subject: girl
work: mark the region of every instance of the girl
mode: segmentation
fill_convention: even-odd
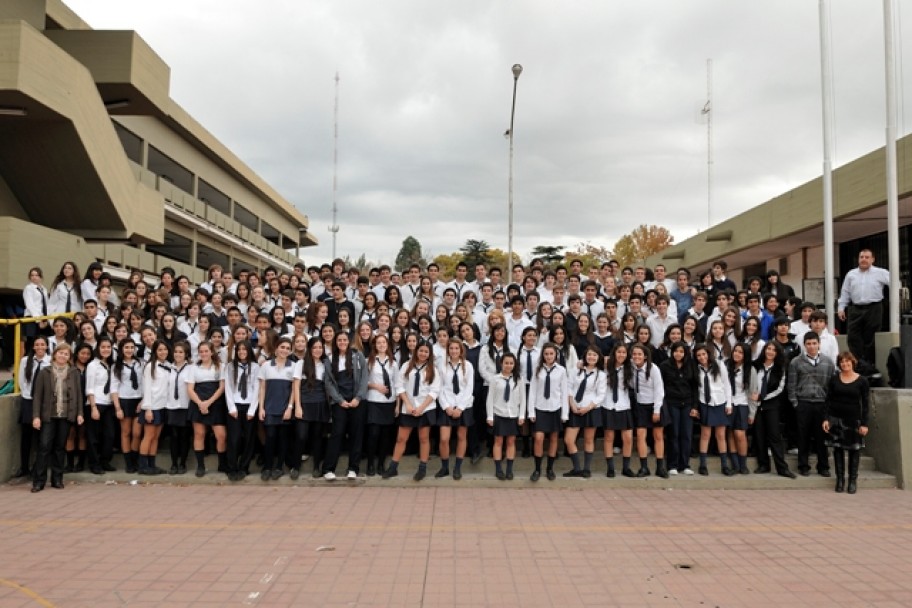
[[[450,339],[449,329],[445,327],[440,327],[435,330],[435,341],[432,348],[434,360],[438,362],[443,362],[447,356],[447,349]]]
[[[227,475],[229,480],[240,481],[249,474],[249,466],[253,456],[256,434],[256,408],[259,385],[259,367],[255,360],[252,344],[245,339],[235,344],[230,362],[225,367],[225,400],[229,415],[226,421],[227,443]]]
[[[191,337],[198,332],[200,316],[200,307],[198,303],[192,301],[186,309],[186,316],[179,322],[178,327],[179,330],[189,337]]]
[[[67,464],[64,472],[81,472],[85,470],[86,460],[87,441],[86,424],[72,427],[66,444],[67,458]],[[93,349],[87,345],[82,345],[75,350],[73,358],[73,365],[80,374],[80,401],[84,419],[88,420],[91,416],[85,396],[86,378],[87,367],[94,357]],[[59,342],[63,344],[67,342]]]
[[[99,338],[95,353],[95,359],[88,365],[86,373],[86,394],[90,408],[91,421],[87,430],[87,437],[90,448],[90,468],[93,474],[100,474],[104,471],[112,472],[116,470],[111,464],[114,443],[117,432],[117,421],[111,396],[112,378],[111,367],[112,363],[113,347],[111,340],[106,338]]]
[[[444,304],[440,304],[435,309],[434,329],[438,329],[442,327],[447,328],[449,324],[450,311]]]
[[[584,314],[578,319],[576,328],[573,332],[572,345],[576,353],[578,360],[583,360],[585,353],[590,346],[594,346],[595,342],[595,337],[592,328],[592,322],[590,317]]]
[[[264,448],[264,462],[260,480],[276,480],[284,475],[283,462],[287,449],[287,435],[283,428],[291,419],[294,405],[292,393],[295,365],[289,358],[292,348],[291,340],[286,337],[280,337],[276,345],[274,357],[260,366],[259,374],[260,387],[258,401],[259,419],[266,429]]]
[[[750,387],[755,381],[753,376],[756,372],[753,367],[749,347],[741,341],[733,347],[730,359],[726,362],[732,397],[732,415],[728,441],[728,445],[732,462],[732,468],[741,474],[748,474],[747,459],[748,442],[747,431],[749,424],[749,403]]]
[[[838,373],[830,379],[824,410],[822,428],[828,434],[827,445],[834,447],[834,458],[836,473],[835,492],[842,492],[845,488],[850,495],[856,493],[861,450],[864,446],[864,438],[868,433],[869,387],[867,379],[855,372],[856,358],[850,352],[846,351],[837,356]],[[845,487],[845,451],[849,451],[848,464],[848,487]]]
[[[707,345],[711,350],[713,360],[721,366],[727,360],[731,352],[731,344],[725,337],[725,326],[721,320],[716,320],[711,323],[709,331],[709,341]]]
[[[621,318],[619,329],[616,336],[616,340],[625,344],[633,344],[636,340],[636,331],[637,321],[635,316],[631,313],[625,313]]]
[[[783,396],[786,385],[787,366],[784,351],[776,340],[772,340],[764,346],[762,358],[754,363],[755,371],[751,388],[750,410],[748,423],[755,425],[755,446],[754,450],[758,466],[753,473],[767,473],[771,471],[769,454],[771,451],[778,475],[794,479],[795,475],[789,468],[784,457],[780,427],[780,404],[785,403]]]
[[[540,480],[545,436],[549,439],[548,459],[546,473],[548,479],[553,481],[556,477],[553,467],[558,447],[558,437],[562,422],[567,422],[569,410],[568,382],[566,369],[558,363],[558,349],[553,343],[547,343],[542,350],[540,360],[531,384],[528,405],[528,416],[533,425],[534,433],[534,449],[535,469],[529,479],[534,482]]]
[[[523,330],[522,337],[522,345],[517,355],[518,372],[523,380],[524,385],[525,401],[528,402],[530,389],[533,377],[541,355],[541,349],[537,346],[538,336],[534,328],[528,327]],[[531,456],[531,442],[532,430],[530,424],[524,424],[519,426],[522,439],[522,457],[527,458]]]
[[[141,338],[141,332],[145,324],[145,318],[140,312],[134,311],[129,316],[129,338],[138,346],[142,343]]]
[[[212,344],[214,352],[218,355],[220,361],[226,361],[227,363],[229,357],[227,349],[224,345],[224,330],[220,327],[214,324],[210,329],[207,337],[208,341]]]
[[[615,338],[612,332],[609,318],[606,313],[600,313],[596,319],[596,330],[594,334],[595,345],[599,350],[602,356],[602,360],[600,364],[600,368],[605,369],[611,352],[615,343]]]
[[[292,339],[293,349],[292,353],[290,357],[295,363],[307,356],[307,347],[308,337],[302,333],[296,333]]]
[[[376,309],[377,301],[377,296],[372,292],[368,291],[363,298],[363,307],[361,312],[358,317],[359,323],[365,321],[371,324],[372,328],[376,327],[377,319],[377,313]]]
[[[711,432],[715,435],[720,456],[723,475],[730,476],[734,474],[734,470],[729,468],[727,458],[726,428],[730,425],[729,417],[732,411],[731,400],[731,385],[727,378],[721,373],[719,365],[706,345],[700,345],[695,349],[694,357],[697,364],[699,412],[695,410],[690,415],[699,417],[701,425],[699,446],[700,458],[699,475],[708,475],[707,454]]]
[[[118,318],[110,314],[105,320],[102,326],[101,335],[105,336],[111,339],[115,345],[117,350],[119,348],[119,342],[115,336],[115,331],[118,325]]]
[[[695,406],[696,389],[697,385],[695,368],[687,346],[682,341],[674,341],[669,348],[669,358],[659,366],[665,389],[665,402],[671,419],[669,433],[669,475],[676,475],[680,472],[686,475],[694,475],[689,466],[693,427],[691,412]]]
[[[51,473],[51,484],[53,488],[61,489],[65,487],[63,481],[65,444],[72,424],[83,425],[83,417],[79,372],[73,366],[69,365],[72,353],[70,345],[62,342],[54,352],[52,364],[44,368],[34,377],[33,390],[32,427],[40,434],[39,446],[34,469],[32,492],[38,492],[44,489],[47,479],[47,470],[50,459]]]
[[[198,345],[198,361],[185,375],[184,381],[187,386],[187,393],[190,399],[189,416],[193,429],[193,447],[197,463],[196,477],[202,477],[206,475],[205,458],[205,441],[207,428],[211,428],[216,440],[216,448],[218,456],[219,470],[224,471],[227,467],[226,451],[227,447],[226,429],[227,409],[224,397],[224,373],[223,368],[211,344],[206,341]]]
[[[32,345],[32,349],[29,355],[21,359],[18,371],[18,384],[20,392],[20,468],[14,473],[14,477],[25,477],[31,473],[30,460],[33,441],[39,439],[33,425],[33,398],[32,391],[35,380],[42,368],[51,365],[51,358],[48,352],[48,340],[43,336],[37,336]]]
[[[212,326],[211,319],[208,315],[203,315],[198,318],[196,323],[192,325],[195,329],[188,334],[187,340],[191,347],[191,357],[194,361],[199,359],[198,353],[199,345],[208,340],[210,330]],[[191,323],[186,326],[191,328]]]
[[[601,369],[602,353],[594,346],[589,346],[582,354],[583,367],[571,375],[569,386],[570,392],[569,407],[570,411],[568,423],[564,435],[566,450],[573,464],[573,470],[564,473],[564,477],[591,478],[591,463],[595,447],[595,430],[602,425],[601,406],[606,396],[606,376]],[[581,470],[576,442],[581,427],[583,429],[584,445],[584,464]]]
[[[651,428],[653,438],[656,461],[656,475],[662,478],[668,478],[669,474],[664,461],[664,428],[669,422],[668,410],[664,406],[664,386],[661,375],[656,365],[652,363],[648,346],[641,344],[634,344],[630,349],[630,356],[633,366],[633,378],[635,406],[634,415],[637,432],[637,449],[640,462],[640,467],[636,477],[648,477],[650,473],[647,463],[647,430]]]
[[[440,428],[440,437],[439,450],[441,461],[441,469],[435,474],[436,478],[446,477],[449,473],[449,457],[451,428],[455,428],[457,436],[456,458],[452,477],[457,481],[462,478],[461,468],[467,446],[467,430],[474,426],[474,368],[466,359],[463,342],[454,339],[447,344],[446,356],[441,362],[438,371],[441,377],[441,388],[438,399],[439,408],[438,421]]]
[[[324,352],[328,358],[331,357],[332,350],[336,333],[336,327],[329,322],[322,327],[320,335],[324,345]]]
[[[166,405],[167,410],[165,418],[169,432],[171,464],[169,471],[170,475],[185,474],[187,470],[187,458],[189,453],[191,429],[189,425],[189,396],[185,379],[189,375],[191,366],[189,362],[190,348],[186,341],[177,341],[174,346],[172,352],[173,362],[169,376],[168,401]]]
[[[459,334],[465,347],[465,358],[473,367],[475,374],[473,382],[473,406],[476,412],[480,412],[485,406],[487,398],[487,388],[481,373],[480,359],[483,347],[479,340],[474,325],[464,321],[459,328]],[[477,464],[483,456],[482,447],[487,443],[488,427],[482,416],[475,415],[475,430],[469,434],[469,444],[468,448],[471,454],[472,464]]]
[[[419,341],[431,345],[433,345],[436,341],[434,334],[433,323],[430,317],[426,315],[420,315],[417,320],[417,329]]]
[[[500,372],[500,367],[503,356],[510,351],[508,343],[508,337],[505,325],[498,323],[490,327],[490,338],[485,348],[481,349],[480,362],[481,373],[486,385],[490,385],[490,380]]]
[[[271,328],[280,336],[291,337],[293,329],[290,324],[286,320],[286,314],[284,309],[280,306],[277,306],[270,311]]]
[[[361,352],[352,348],[348,333],[340,332],[335,338],[331,363],[325,375],[327,390],[332,409],[332,429],[326,457],[323,467],[324,479],[331,481],[335,479],[335,470],[345,436],[350,437],[348,460],[347,479],[356,480],[360,469],[361,451],[366,420],[366,407],[360,407],[367,395],[369,374],[365,357]]]
[[[102,274],[103,270],[102,264],[96,261],[91,263],[88,268],[81,284],[81,298],[82,302],[92,299],[97,301],[97,296],[96,292],[100,278]]]
[[[622,442],[622,474],[626,477],[636,477],[630,466],[630,462],[633,442],[632,438],[633,420],[631,404],[631,396],[633,392],[633,369],[628,353],[629,347],[622,342],[617,342],[614,347],[608,361],[608,393],[604,402],[603,422],[604,426],[604,451],[608,467],[606,476],[610,478],[615,477],[613,450],[615,432],[620,430]]]
[[[187,335],[177,329],[177,319],[174,313],[168,312],[162,316],[161,325],[157,333],[157,337],[166,343],[173,350],[174,346],[177,342],[187,340]]]
[[[59,273],[52,283],[49,298],[49,314],[54,314],[75,312],[82,309],[81,291],[78,287],[79,279],[79,273],[75,263],[68,261],[62,265]]]
[[[383,334],[388,336],[390,332],[392,324],[392,320],[391,316],[387,313],[379,313],[376,322],[376,328],[374,333],[377,335]]]
[[[394,451],[389,467],[383,474],[384,479],[397,476],[399,462],[405,451],[406,444],[413,428],[418,428],[420,465],[413,478],[416,482],[425,478],[430,450],[430,428],[435,422],[436,399],[440,390],[441,383],[439,374],[435,373],[435,369],[430,346],[426,344],[419,344],[413,357],[399,369],[398,395],[401,401],[400,426]]]
[[[491,381],[486,400],[486,420],[494,435],[493,454],[496,478],[500,480],[512,480],[515,455],[515,439],[526,416],[526,393],[520,381],[519,367],[515,356],[507,352],[503,358],[500,372]],[[506,473],[502,467],[504,456],[506,456]],[[505,455],[503,445],[506,441]]]
[[[404,331],[409,331],[411,328],[411,317],[408,311],[404,309],[401,309],[394,314],[395,326],[399,327]]]
[[[761,337],[761,325],[760,321],[757,317],[751,316],[744,321],[742,329],[741,340],[749,349],[749,356],[752,361],[761,357],[762,352],[765,342]]]
[[[125,463],[125,470],[128,474],[137,472],[139,463],[138,454],[142,429],[137,419],[143,395],[143,374],[142,363],[135,358],[136,346],[130,338],[125,338],[119,344],[117,359],[113,367],[111,388],[110,393],[121,431],[121,448]]]
[[[567,334],[567,330],[562,326],[557,326],[552,328],[551,332],[551,343],[555,346],[557,354],[557,363],[569,370],[574,370],[578,368],[578,358],[575,350],[570,344]]]
[[[725,310],[722,317],[723,325],[725,329],[725,336],[730,346],[734,346],[741,338],[741,319],[737,309],[732,306]]]
[[[164,415],[169,399],[169,389],[171,374],[171,350],[165,341],[156,340],[151,349],[153,356],[143,369],[143,395],[139,420],[143,427],[142,439],[139,448],[139,474],[148,475],[160,475],[166,471],[158,467],[155,462],[160,434],[164,423]]]
[[[246,317],[247,311],[250,305],[250,287],[248,283],[244,282],[245,283],[239,283],[236,288],[235,294],[237,298],[237,305],[242,315]]]
[[[389,339],[384,335],[378,335],[373,338],[367,365],[369,371],[367,399],[366,403],[367,413],[367,475],[372,478],[378,471],[383,475],[385,459],[391,453],[392,443],[392,432],[395,422],[396,393],[394,388],[395,364],[391,356]]]
[[[52,353],[58,345],[65,343],[70,344],[71,348],[74,348],[75,329],[70,320],[64,317],[59,317],[53,321],[52,327],[53,335],[48,338],[49,350]]]
[[[688,348],[692,352],[696,345],[696,344],[704,342],[704,337],[698,321],[695,317],[689,316],[684,319],[682,327],[682,336],[681,340]]]
[[[356,335],[353,340],[353,347],[361,352],[366,358],[370,356],[371,342],[373,335],[373,327],[368,321],[363,321],[358,324],[356,331]]]
[[[324,349],[323,342],[317,337],[311,337],[307,343],[307,356],[297,362],[293,374],[293,387],[295,430],[296,445],[291,459],[296,463],[301,461],[306,443],[310,440],[310,452],[313,465],[313,478],[318,477],[321,473],[321,467],[323,460],[323,447],[324,427],[330,420],[330,409],[327,399],[325,383]],[[295,480],[299,473],[293,468],[289,475]]]
[[[390,346],[396,365],[397,370],[408,358],[407,354],[404,359],[402,354],[408,352],[405,342],[405,333],[401,326],[396,325],[390,328]]]
[[[399,310],[397,309],[403,308],[403,304],[399,288],[394,285],[391,285],[386,288],[385,296],[385,300],[388,304],[390,311]]]

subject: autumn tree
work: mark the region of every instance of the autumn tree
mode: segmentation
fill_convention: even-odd
[[[643,262],[649,257],[660,252],[673,244],[674,238],[666,228],[659,226],[642,224],[628,234],[623,235],[616,243],[614,249],[614,256],[622,266],[632,265]]]
[[[370,268],[378,266],[378,264],[366,258],[366,254],[362,253],[358,258],[353,259],[350,255],[346,255],[343,259],[342,257],[346,269],[351,267],[358,268],[361,274],[366,274]]]
[[[413,264],[418,264],[422,269],[426,266],[426,262],[422,252],[422,248],[420,242],[410,234],[403,240],[402,245],[395,260],[395,270],[399,272],[404,272]]]
[[[575,259],[582,260],[584,270],[592,265],[599,266],[604,262],[614,257],[613,253],[606,247],[593,244],[591,241],[579,242],[574,246],[566,251],[563,257],[563,264],[569,267],[570,262]]]
[[[544,262],[545,266],[552,266],[564,259],[564,248],[559,245],[539,245],[532,249],[532,258],[541,258],[541,261]]]
[[[439,266],[441,275],[446,281],[454,277],[456,265],[463,260],[467,263],[470,275],[474,275],[474,264],[468,256],[465,246],[458,251],[448,254],[436,255],[432,261]],[[490,268],[497,267],[501,269],[504,277],[509,277],[512,265],[507,263],[507,253],[501,249],[493,248],[488,248],[484,241],[479,242],[485,245],[483,262]],[[520,257],[514,251],[513,256],[513,263],[521,263]]]

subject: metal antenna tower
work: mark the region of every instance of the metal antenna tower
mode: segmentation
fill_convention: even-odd
[[[332,234],[332,258],[336,260],[337,254],[337,235],[340,229],[337,220],[337,182],[338,148],[338,119],[339,97],[339,82],[340,80],[338,70],[335,75],[334,127],[333,169],[332,202],[332,225],[327,228]]]

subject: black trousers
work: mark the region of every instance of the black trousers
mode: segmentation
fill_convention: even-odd
[[[874,347],[875,335],[882,328],[882,303],[878,302],[863,306],[849,305],[847,312],[847,342],[849,349],[855,357],[873,364],[875,359],[875,351]]]
[[[782,437],[780,431],[780,403],[762,403],[757,411],[754,423],[755,437],[755,454],[759,467],[771,469],[769,451],[771,451],[777,472],[787,471],[788,467],[784,457]]]
[[[376,459],[378,464],[382,464],[384,460],[392,454],[393,448],[395,443],[396,425],[367,424],[367,457],[369,462]]]
[[[237,419],[229,415],[226,422],[227,432],[227,472],[230,473],[242,470],[249,473],[249,467],[252,460],[256,441],[257,405],[237,404]],[[248,420],[248,413],[251,409],[254,415]]]
[[[26,472],[31,470],[30,461],[31,463],[31,453],[34,440],[38,437],[38,433],[31,424],[20,424],[20,466],[22,471]]]
[[[364,403],[355,408],[343,408],[337,404],[332,404],[332,430],[323,467],[324,473],[334,471],[337,465],[343,442],[347,431],[350,440],[348,470],[358,473],[360,464],[367,410]]]
[[[293,468],[300,468],[303,455],[309,440],[311,462],[314,472],[322,471],[320,467],[324,459],[324,444],[325,422],[307,421],[295,419],[293,423],[294,431],[294,441],[291,459],[294,463]]]
[[[818,472],[829,470],[828,455],[828,450],[824,442],[825,437],[822,427],[824,402],[812,402],[799,400],[796,412],[798,424],[798,451],[798,464],[799,470],[806,470],[810,468],[808,463],[811,450],[815,452],[818,458],[817,467]]]
[[[493,434],[487,424],[486,414],[475,415],[475,422],[474,429],[468,433],[468,453],[471,455],[481,454],[483,457],[492,443]],[[486,412],[486,403],[489,387],[482,385],[476,388],[473,401],[473,407],[475,412]]]
[[[62,480],[66,453],[65,452],[66,441],[71,425],[70,421],[64,418],[53,418],[49,421],[43,422],[39,434],[39,443],[36,461],[33,472],[33,482],[42,484],[46,484],[48,464],[50,464],[52,481]]]
[[[119,439],[120,432],[119,425],[113,405],[98,405],[100,419],[96,421],[89,416],[87,420],[87,444],[89,448],[89,466],[96,466],[100,463],[110,463],[113,457],[113,450],[115,439]]]
[[[690,415],[691,407],[677,403],[670,403],[668,409],[672,422],[666,429],[667,442],[666,453],[668,468],[682,471],[689,467],[689,460],[691,452],[693,433],[693,419]],[[606,457],[612,456],[606,453]]]

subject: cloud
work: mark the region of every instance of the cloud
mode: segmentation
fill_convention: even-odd
[[[525,256],[535,245],[592,242],[608,245],[644,221],[667,226],[679,242],[706,226],[706,127],[694,121],[706,97],[706,58],[713,58],[714,224],[820,175],[822,153],[818,5],[781,0],[750,4],[713,0],[630,3],[583,1],[558,5],[540,0],[495,3],[478,0],[444,3],[413,1],[321,3],[287,1],[251,4],[235,0],[161,1],[153,5],[104,0],[77,0],[69,5],[96,28],[136,29],[172,68],[172,96],[253,168],[309,216],[322,245],[304,253],[308,263],[331,257],[331,223],[334,73],[340,70],[339,163],[339,252],[391,263],[404,237],[411,234],[436,253],[456,251],[469,237],[506,249],[508,142],[502,135],[509,125],[514,62],[525,66],[517,88],[515,136],[515,249]],[[838,165],[883,145],[884,121],[882,14],[863,3],[838,2],[831,5]]]

